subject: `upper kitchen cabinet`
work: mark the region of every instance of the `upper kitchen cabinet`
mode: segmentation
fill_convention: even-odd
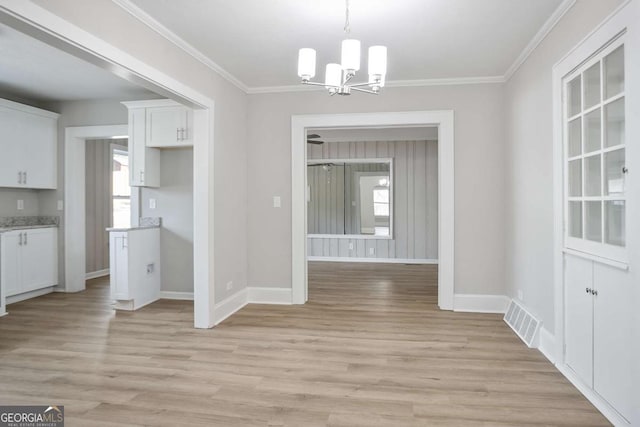
[[[146,136],[145,143],[147,147],[181,147],[194,145],[191,136],[193,127],[192,122],[192,110],[170,101],[172,105],[164,105],[146,108]]]
[[[57,134],[58,114],[6,100],[0,99],[0,156],[0,187],[40,189],[55,189],[57,185]]]

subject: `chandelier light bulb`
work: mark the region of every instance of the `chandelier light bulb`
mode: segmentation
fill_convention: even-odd
[[[360,41],[353,39],[347,39],[342,41],[342,45],[341,60],[342,69],[349,73],[353,74],[360,69]]]
[[[329,89],[333,88],[337,88],[341,86],[342,82],[342,68],[340,64],[332,63],[326,64],[325,83],[325,87]]]
[[[370,46],[368,52],[368,73],[370,77],[370,81],[382,80],[386,74],[387,68],[387,48],[384,46]]]
[[[309,80],[315,76],[316,66],[316,51],[311,48],[303,48],[299,50],[298,65],[298,76],[303,80]]]

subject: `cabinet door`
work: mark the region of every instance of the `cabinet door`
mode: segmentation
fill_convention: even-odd
[[[186,141],[189,131],[187,128],[187,108],[180,106],[174,107],[151,107],[146,109],[146,131],[146,145],[149,147],[173,147],[187,145]]]
[[[22,171],[23,161],[21,141],[20,137],[22,124],[18,119],[19,113],[15,110],[0,106],[0,129],[3,136],[0,140],[0,177],[0,187],[23,187],[22,180]]]
[[[129,296],[128,253],[128,242],[127,233],[120,233],[112,232],[110,235],[110,278],[111,298],[114,300],[130,300]]]
[[[23,231],[24,239],[23,237],[21,268],[22,272],[23,292],[49,287],[57,284],[57,229],[53,228],[46,228],[42,229],[32,229]]]
[[[3,233],[0,237],[1,245],[0,252],[0,280],[7,296],[15,295],[22,292],[21,265],[20,266],[22,245],[20,244],[21,240],[21,232],[15,231]]]
[[[593,299],[590,291],[593,287],[593,266],[591,261],[565,254],[565,299],[566,303],[565,318],[565,361],[588,387],[592,387],[593,381]]]
[[[632,392],[631,387],[632,358],[630,350],[630,345],[632,334],[632,322],[633,306],[632,302],[633,292],[632,283],[629,272],[594,262],[594,286],[597,292],[594,299],[594,389],[628,420],[630,416]]]
[[[57,119],[31,114],[25,113],[25,117],[28,122],[28,126],[23,131],[25,155],[24,163],[25,177],[25,185],[27,188],[48,189],[55,189],[57,185]]]
[[[129,110],[129,146],[130,168],[130,185],[140,187],[160,187],[160,153],[158,149],[146,147],[145,142],[146,125],[145,110],[143,107]]]

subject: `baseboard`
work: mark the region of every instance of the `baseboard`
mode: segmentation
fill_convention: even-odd
[[[23,301],[29,299],[37,297],[51,293],[54,291],[54,286],[36,290],[20,294],[6,297],[6,305]]]
[[[539,332],[539,338],[538,349],[552,364],[556,365],[556,341],[555,336],[548,331],[544,326],[541,326]]]
[[[559,371],[587,398],[614,426],[630,426],[631,424],[621,415],[604,399],[593,390],[582,382],[572,369],[562,363],[558,363],[556,366]]]
[[[507,296],[501,295],[489,295],[467,294],[454,294],[454,311],[459,312],[495,313],[505,313],[510,300]]]
[[[160,295],[159,297],[160,299],[183,300],[193,300],[194,296],[193,292],[186,292],[164,291],[160,291]]]
[[[292,288],[278,288],[272,287],[268,288],[256,287],[247,288],[248,292],[248,303],[265,304],[277,304],[288,305],[292,304]]]
[[[108,276],[110,273],[110,269],[106,268],[108,269],[98,270],[100,271],[90,272],[86,273],[85,278],[87,280],[93,279],[101,277]]]
[[[247,288],[245,288],[232,295],[219,303],[216,304],[214,308],[214,325],[217,325],[242,308],[247,305],[248,295]]]
[[[342,262],[365,263],[389,263],[412,264],[438,264],[438,259],[417,259],[395,258],[368,258],[346,257],[323,257],[309,256],[306,260],[314,262]]]

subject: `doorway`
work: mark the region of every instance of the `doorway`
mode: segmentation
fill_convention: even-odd
[[[439,136],[438,165],[438,252],[439,266],[438,289],[438,306],[442,309],[453,310],[454,274],[454,240],[453,215],[454,211],[453,136],[453,111],[428,111],[424,112],[381,113],[292,116],[292,123],[292,300],[293,304],[304,304],[308,299],[308,269],[307,260],[309,252],[308,241],[308,210],[307,205],[308,191],[307,162],[307,139],[308,131],[314,129],[351,129],[405,127],[437,127]]]

